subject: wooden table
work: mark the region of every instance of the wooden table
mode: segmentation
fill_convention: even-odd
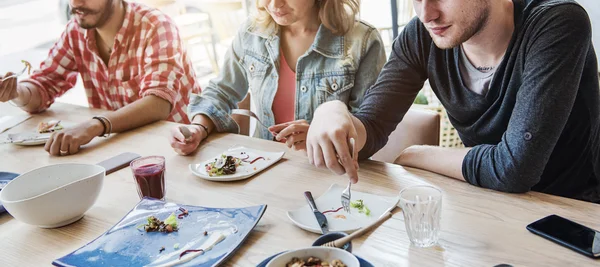
[[[77,155],[62,157],[51,157],[40,147],[0,146],[0,170],[21,173],[44,165],[66,162],[78,162],[95,163],[125,151],[148,155],[164,155],[167,162],[167,197],[169,201],[188,204],[218,207],[239,207],[268,204],[265,215],[242,247],[225,265],[230,266],[254,266],[268,256],[281,251],[309,246],[317,235],[299,229],[288,220],[285,212],[306,204],[302,192],[309,190],[318,197],[333,183],[345,184],[345,178],[311,167],[302,153],[289,151],[281,144],[233,134],[216,134],[203,144],[196,154],[188,157],[178,156],[169,146],[166,137],[173,123],[159,122],[134,131],[114,136],[109,139],[97,138]],[[432,173],[373,161],[361,162],[360,182],[352,189],[365,192],[393,196],[406,186],[421,184],[431,184],[444,190],[440,246],[423,249],[410,247],[401,212],[397,213],[380,227],[354,242],[354,252],[378,266],[491,266],[504,263],[520,266],[596,266],[600,263],[531,234],[524,228],[527,224],[550,214],[557,214],[600,230],[600,205],[532,192],[527,194],[507,194],[479,188]],[[0,215],[0,266],[48,266],[53,260],[69,253],[99,236],[122,218],[139,200],[129,168],[106,176],[101,196],[83,219],[71,225],[57,229],[42,229],[19,222],[7,214]],[[205,160],[236,144],[271,151],[287,150],[284,160],[264,172],[244,181],[222,183],[206,181],[193,176],[188,170],[188,164]],[[72,122],[79,122],[103,112],[64,104],[55,104],[50,110],[33,118],[11,131],[31,129],[40,121],[52,118]],[[21,111],[7,104],[0,104],[0,115],[20,114]]]

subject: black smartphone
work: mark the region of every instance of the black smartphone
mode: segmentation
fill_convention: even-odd
[[[550,215],[528,225],[526,228],[533,233],[580,253],[593,258],[600,258],[600,232],[598,231],[556,215]]]
[[[98,163],[96,164],[105,168],[106,170],[106,175],[108,175],[112,173],[128,166],[129,166],[130,162],[136,159],[141,157],[141,156],[135,153],[127,152],[120,154]]]

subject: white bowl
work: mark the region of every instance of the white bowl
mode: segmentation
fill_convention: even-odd
[[[96,165],[71,163],[51,165],[32,170],[17,177],[6,185],[0,192],[0,200],[8,212],[19,221],[44,228],[56,228],[72,223],[82,218],[84,214],[95,202],[102,188],[105,171],[103,167]]]
[[[360,263],[356,257],[350,253],[344,250],[336,248],[324,247],[310,247],[308,248],[300,249],[286,252],[279,255],[271,260],[265,267],[285,267],[287,263],[291,261],[292,258],[296,257],[301,259],[306,260],[310,257],[316,257],[324,261],[331,262],[336,259],[340,260],[348,267],[360,267]]]

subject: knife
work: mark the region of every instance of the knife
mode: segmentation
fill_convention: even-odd
[[[321,233],[323,234],[327,234],[329,232],[328,227],[328,223],[326,218],[324,214],[320,212],[317,208],[312,195],[310,191],[306,191],[304,194],[308,202],[311,209],[314,214],[318,224],[321,229]]]

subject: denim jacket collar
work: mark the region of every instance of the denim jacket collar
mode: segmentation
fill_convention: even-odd
[[[342,58],[344,49],[344,36],[340,35],[334,35],[328,28],[321,24],[316,35],[315,40],[311,46],[310,49],[326,57],[333,58]],[[251,34],[270,40],[275,40],[279,38],[279,31],[277,27],[272,26],[272,25],[265,29],[260,29],[251,25],[245,30]]]

